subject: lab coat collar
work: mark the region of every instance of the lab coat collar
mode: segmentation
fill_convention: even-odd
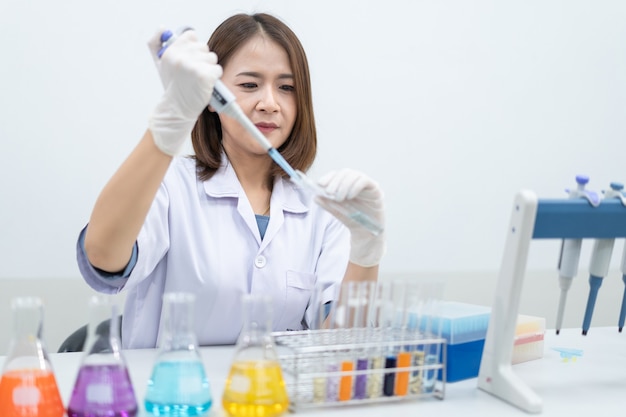
[[[243,190],[234,170],[227,158],[223,154],[222,164],[209,181],[204,181],[203,186],[205,191],[209,196],[217,198],[224,197],[233,197],[238,198],[240,194]],[[275,179],[271,202],[273,206],[277,203],[285,211],[295,213],[303,213],[308,211],[309,209],[306,203],[306,192],[283,176]]]

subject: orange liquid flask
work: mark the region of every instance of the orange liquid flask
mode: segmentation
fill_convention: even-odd
[[[274,417],[282,414],[287,411],[289,402],[288,396],[279,361],[278,361],[271,335],[271,306],[269,298],[255,295],[243,295],[243,327],[237,343],[237,347],[234,360],[231,366],[222,398],[222,404],[226,413],[233,417]]]
[[[12,339],[0,382],[0,417],[62,417],[65,411],[53,371],[45,348],[41,339],[41,335],[43,320],[43,305],[41,299],[34,297],[20,297],[13,300],[12,304],[13,320],[14,326]]]

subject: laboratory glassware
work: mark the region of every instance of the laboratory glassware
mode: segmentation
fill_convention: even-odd
[[[12,300],[13,333],[0,382],[0,416],[7,417],[62,417],[65,411],[52,367],[42,337],[44,308],[42,300],[37,297],[18,297]]]
[[[109,296],[101,294],[92,296],[89,301],[89,312],[88,335],[80,368],[74,385],[67,412],[68,417],[132,417],[137,415],[138,407],[135,394],[126,363],[121,351],[119,320],[117,306]]]
[[[289,401],[285,383],[271,333],[272,325],[272,314],[270,298],[262,295],[250,295],[246,294],[242,296],[243,314],[243,327],[238,339],[235,354],[225,386],[222,401],[224,409],[231,417],[274,417],[282,414],[288,409]]]
[[[204,366],[197,348],[197,341],[193,323],[195,297],[192,293],[176,292],[164,294],[163,299],[162,324],[158,354],[148,384],[145,399],[145,407],[148,412],[160,416],[174,416],[183,417],[204,415],[208,412],[212,404],[212,397],[209,383]]]

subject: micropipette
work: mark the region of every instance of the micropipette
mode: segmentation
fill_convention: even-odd
[[[626,317],[626,288],[625,288],[621,307],[620,312],[618,327],[619,332],[623,332],[622,331]],[[623,251],[621,264],[622,280],[626,287],[626,245],[625,243]]]
[[[556,335],[560,333],[567,296],[567,293],[571,286],[573,279],[577,274],[580,254],[582,243],[582,239],[563,239],[562,244],[558,267],[559,271],[559,286],[561,291],[557,313],[556,326]],[[588,176],[576,175],[577,188],[573,190],[568,190],[569,198],[587,198],[592,205],[597,205],[599,201],[596,194],[585,190],[585,186],[589,180]]]
[[[216,112],[225,114],[231,117],[244,127],[253,138],[267,151],[269,155],[289,176],[294,181],[299,182],[300,177],[292,167],[287,162],[243,112],[235,100],[234,94],[228,90],[221,80],[217,80],[214,86],[212,96],[209,104],[213,107]],[[163,32],[161,36],[162,47],[157,54],[160,58],[167,48],[185,31],[194,29],[189,27],[185,27],[178,30],[176,34],[168,30]]]
[[[616,198],[621,201],[622,205],[626,207],[626,195],[622,192],[624,185],[613,181],[610,185],[610,190],[605,192],[605,198]],[[626,317],[626,288],[623,297],[622,304],[620,312],[618,327],[619,332],[621,332],[624,326],[624,322]],[[626,245],[625,243],[622,256],[621,264],[622,280],[626,286]]]
[[[376,236],[383,232],[383,228],[380,223],[367,214],[364,209],[347,200],[339,201],[307,177],[303,172],[294,169],[274,147],[245,114],[235,100],[235,95],[218,79],[214,86],[210,104],[216,112],[225,114],[236,120],[263,148],[268,154],[287,174],[292,182],[312,193],[317,197],[324,199],[332,214],[340,214],[365,228],[371,233]],[[185,27],[178,30],[176,34],[168,30],[164,31],[161,36],[161,47],[156,56],[160,58],[167,48],[184,32],[193,28]]]
[[[604,278],[608,273],[614,243],[614,239],[595,239],[589,269],[590,274],[589,281],[590,289],[588,297],[587,304],[583,321],[582,334],[586,335],[589,329],[598,292]]]
[[[594,243],[589,270],[590,274],[589,280],[590,288],[587,304],[583,321],[582,334],[586,335],[589,329],[598,292],[604,278],[608,273],[613,248],[615,239],[596,239]],[[605,199],[617,197],[624,198],[620,192],[623,187],[623,184],[614,183],[610,183],[611,188],[605,192]]]

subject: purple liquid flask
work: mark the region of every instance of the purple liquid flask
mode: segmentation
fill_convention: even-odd
[[[88,328],[88,337],[85,345],[84,354],[72,393],[67,412],[68,417],[133,417],[137,415],[138,409],[136,398],[126,364],[121,352],[119,321],[116,305],[111,301],[110,296],[96,295],[91,298],[89,303],[90,317]]]

